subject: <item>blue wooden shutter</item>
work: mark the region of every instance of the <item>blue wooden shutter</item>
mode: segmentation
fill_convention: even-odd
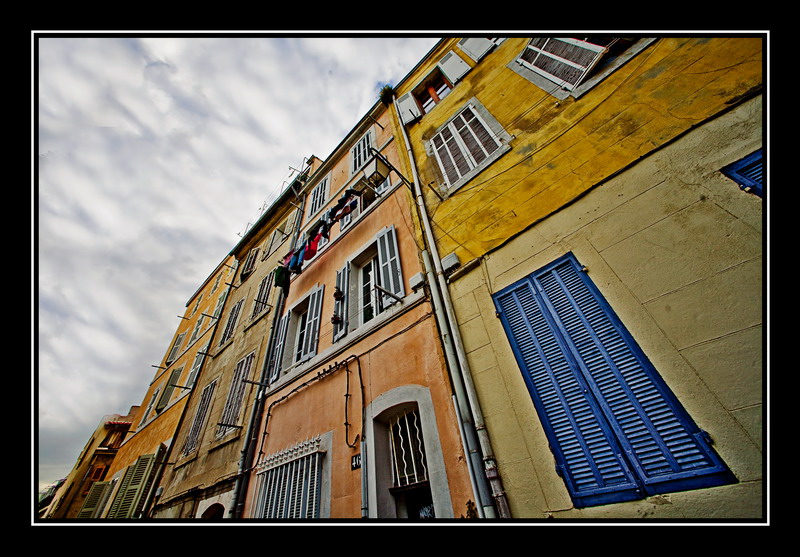
[[[733,477],[652,366],[641,350],[572,256],[569,255],[494,296],[496,304],[555,454],[558,467],[577,506],[620,501],[653,494],[730,483]]]

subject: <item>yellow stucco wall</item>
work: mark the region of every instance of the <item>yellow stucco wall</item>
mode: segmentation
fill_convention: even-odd
[[[183,386],[187,385],[197,353],[209,342],[214,329],[214,321],[202,314],[213,315],[219,298],[228,287],[224,284],[232,275],[229,268],[235,263],[234,258],[228,257],[225,262],[228,267],[222,265],[211,274],[187,303],[175,333],[169,344],[140,405],[130,431],[123,444],[120,448],[106,478],[112,478],[135,462],[139,456],[156,453],[160,445],[170,446],[181,418],[190,391],[186,389],[174,388],[167,405],[160,413],[155,411],[155,405],[147,412],[154,394],[163,392],[173,370],[183,368],[177,384]],[[181,334],[185,334],[181,347],[174,362],[167,366],[166,362],[176,338]],[[195,339],[190,343],[191,337],[200,318],[204,319]]]
[[[507,39],[477,64],[463,56],[474,67],[437,107],[407,127],[441,257],[455,251],[462,264],[475,260],[478,265],[449,282],[464,345],[514,518],[574,518],[757,519],[762,517],[762,306],[762,200],[739,189],[718,170],[762,146],[762,39],[734,38],[660,38],[583,95],[558,100],[506,67],[525,45],[526,39]],[[575,509],[561,479],[555,473],[553,455],[494,306],[492,295],[569,252],[575,255],[697,424],[712,435],[714,446],[739,480],[735,485],[657,496],[634,502]],[[431,191],[442,183],[438,167],[425,148],[426,142],[468,99],[477,99],[512,137],[509,151],[453,193]],[[433,67],[427,63],[398,90],[400,96]],[[432,55],[433,62],[448,50],[459,52],[455,38]]]
[[[442,182],[434,161],[424,151],[425,142],[470,98],[476,97],[512,137],[511,150],[442,203],[428,188],[422,189],[436,225],[435,230],[442,255],[455,251],[463,263],[500,245],[503,241],[563,206],[656,148],[662,146],[699,123],[727,109],[730,103],[762,85],[762,40],[758,38],[660,38],[578,99],[558,100],[507,67],[526,45],[526,38],[509,38],[476,64],[457,47],[458,38],[445,43],[415,74],[421,78],[442,54],[452,49],[473,67],[438,106],[408,128],[422,183]],[[399,96],[415,85],[414,75],[397,91]]]

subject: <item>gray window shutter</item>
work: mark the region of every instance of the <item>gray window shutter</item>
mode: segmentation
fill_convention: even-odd
[[[324,285],[311,293],[309,300],[307,321],[306,322],[306,332],[301,350],[301,361],[310,358],[316,354],[317,348],[320,325],[322,303],[323,299]]]
[[[102,511],[110,491],[111,485],[111,481],[98,481],[93,483],[80,511],[75,518],[96,518]]]
[[[461,49],[470,56],[473,60],[478,61],[495,45],[492,41],[486,38],[474,37],[460,39],[462,40],[458,43]]]
[[[284,351],[285,343],[290,317],[290,312],[287,312],[281,319],[277,326],[275,342],[271,353],[269,362],[270,368],[269,377],[269,381],[273,382],[278,379],[282,366],[282,362]]]
[[[470,66],[459,56],[455,52],[450,51],[439,61],[438,66],[447,79],[453,84],[454,84],[470,70]]]
[[[381,284],[384,289],[399,297],[404,297],[404,289],[395,229],[393,225],[391,227],[380,233],[377,239],[377,243],[378,259],[380,271]],[[397,301],[394,297],[383,294],[383,307],[387,307]]]
[[[397,109],[403,124],[407,124],[412,122],[420,117],[422,113],[415,99],[411,93],[407,93],[397,99]]]
[[[348,298],[349,285],[350,265],[348,262],[341,270],[337,272],[336,281],[336,287],[342,294],[341,298],[335,300],[334,309],[334,314],[340,318],[339,322],[334,324],[333,330],[335,335],[333,337],[335,341],[347,334],[348,310]]]

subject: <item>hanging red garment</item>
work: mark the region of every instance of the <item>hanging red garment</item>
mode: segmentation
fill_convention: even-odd
[[[304,259],[308,259],[312,257],[317,253],[318,244],[322,235],[320,231],[311,241],[309,241],[306,247],[304,255]]]

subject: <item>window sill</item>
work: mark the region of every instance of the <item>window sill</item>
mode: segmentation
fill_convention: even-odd
[[[425,293],[423,289],[406,295],[401,302],[394,304],[367,323],[359,326],[335,341],[328,348],[308,360],[298,363],[281,372],[281,377],[269,386],[268,394],[273,393],[313,371],[339,354],[349,350],[351,346],[363,340],[370,335],[393,320],[401,316],[424,301]]]

